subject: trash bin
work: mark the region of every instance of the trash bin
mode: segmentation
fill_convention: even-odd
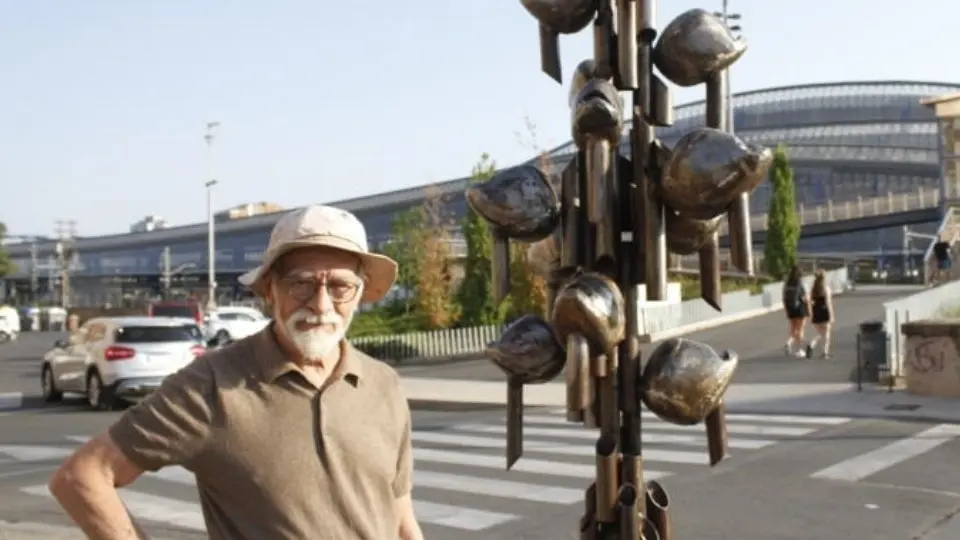
[[[871,382],[875,383],[880,381],[880,372],[885,369],[888,358],[888,342],[884,321],[867,321],[860,324],[858,338],[857,363],[858,381]]]

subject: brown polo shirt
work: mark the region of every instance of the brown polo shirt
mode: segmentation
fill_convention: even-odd
[[[384,540],[397,537],[398,523],[394,501],[412,490],[411,417],[395,370],[345,344],[342,360],[321,391],[307,381],[296,366],[287,360],[270,328],[223,349],[207,353],[165,381],[154,394],[125,413],[108,431],[114,442],[133,463],[150,472],[168,465],[182,465],[196,475],[202,508],[211,540]]]

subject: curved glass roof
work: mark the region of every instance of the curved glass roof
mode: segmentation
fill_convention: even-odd
[[[741,93],[734,96],[734,128],[741,135],[756,131],[777,131],[778,135],[766,137],[772,142],[801,143],[811,138],[815,132],[796,132],[797,138],[791,138],[784,130],[790,128],[809,128],[820,129],[859,125],[872,125],[874,131],[846,132],[849,136],[842,140],[847,144],[862,144],[870,146],[900,146],[902,141],[908,147],[936,147],[936,138],[915,137],[883,138],[885,134],[921,135],[935,132],[933,112],[919,103],[921,99],[929,96],[960,91],[960,86],[943,83],[923,83],[886,81],[873,83],[843,83],[786,87]],[[696,102],[676,107],[674,126],[656,129],[658,136],[666,142],[677,139],[691,129],[703,125],[705,101]],[[932,124],[930,128],[920,128],[921,132],[899,131],[877,125]],[[563,156],[576,151],[571,140],[548,153],[552,157]],[[839,138],[844,132],[835,130],[817,142],[828,142],[830,138]],[[629,130],[629,121],[624,128],[625,135]]]

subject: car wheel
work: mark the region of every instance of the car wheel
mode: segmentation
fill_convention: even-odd
[[[224,330],[220,330],[215,337],[218,345],[221,346],[231,343],[231,338],[228,332]]]
[[[46,402],[57,402],[62,401],[63,393],[57,389],[52,370],[49,366],[44,365],[41,376],[42,396]]]
[[[97,371],[92,371],[88,374],[86,388],[86,395],[88,406],[94,410],[108,410],[112,408],[112,401],[108,395],[108,390],[104,388],[103,382]]]
[[[10,341],[14,340],[13,339],[11,334],[5,331],[0,331],[0,343],[4,343]]]

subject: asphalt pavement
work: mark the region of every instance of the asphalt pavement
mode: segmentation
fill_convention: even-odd
[[[703,428],[677,426],[644,416],[644,460],[647,479],[659,479],[669,490],[676,538],[784,540],[862,539],[881,540],[955,540],[960,537],[960,521],[950,519],[960,508],[960,425],[856,418],[838,416],[728,415],[730,457],[715,468],[708,467]],[[564,422],[562,411],[543,407],[526,412],[524,456],[512,471],[504,471],[504,418],[501,410],[414,411],[415,487],[413,499],[429,540],[574,539],[584,490],[594,476],[593,431]],[[39,357],[57,336],[25,334],[21,341],[0,347],[0,397],[0,409],[0,462],[0,540],[80,540],[44,488],[53,470],[67,454],[115,420],[121,412],[91,412],[78,400],[47,406],[38,400]],[[834,360],[804,360],[783,357],[782,343],[786,325],[780,313],[696,334],[690,337],[739,352],[744,360],[737,379],[755,382],[801,382],[805,380],[845,380],[851,367],[852,331],[862,320],[876,318],[887,295],[865,290],[838,298],[839,326]],[[194,479],[183,470],[174,468],[147,475],[122,492],[128,506],[155,538],[205,539]],[[439,367],[401,369],[409,375],[502,380],[502,375],[484,361]],[[19,393],[23,408],[10,408]]]

